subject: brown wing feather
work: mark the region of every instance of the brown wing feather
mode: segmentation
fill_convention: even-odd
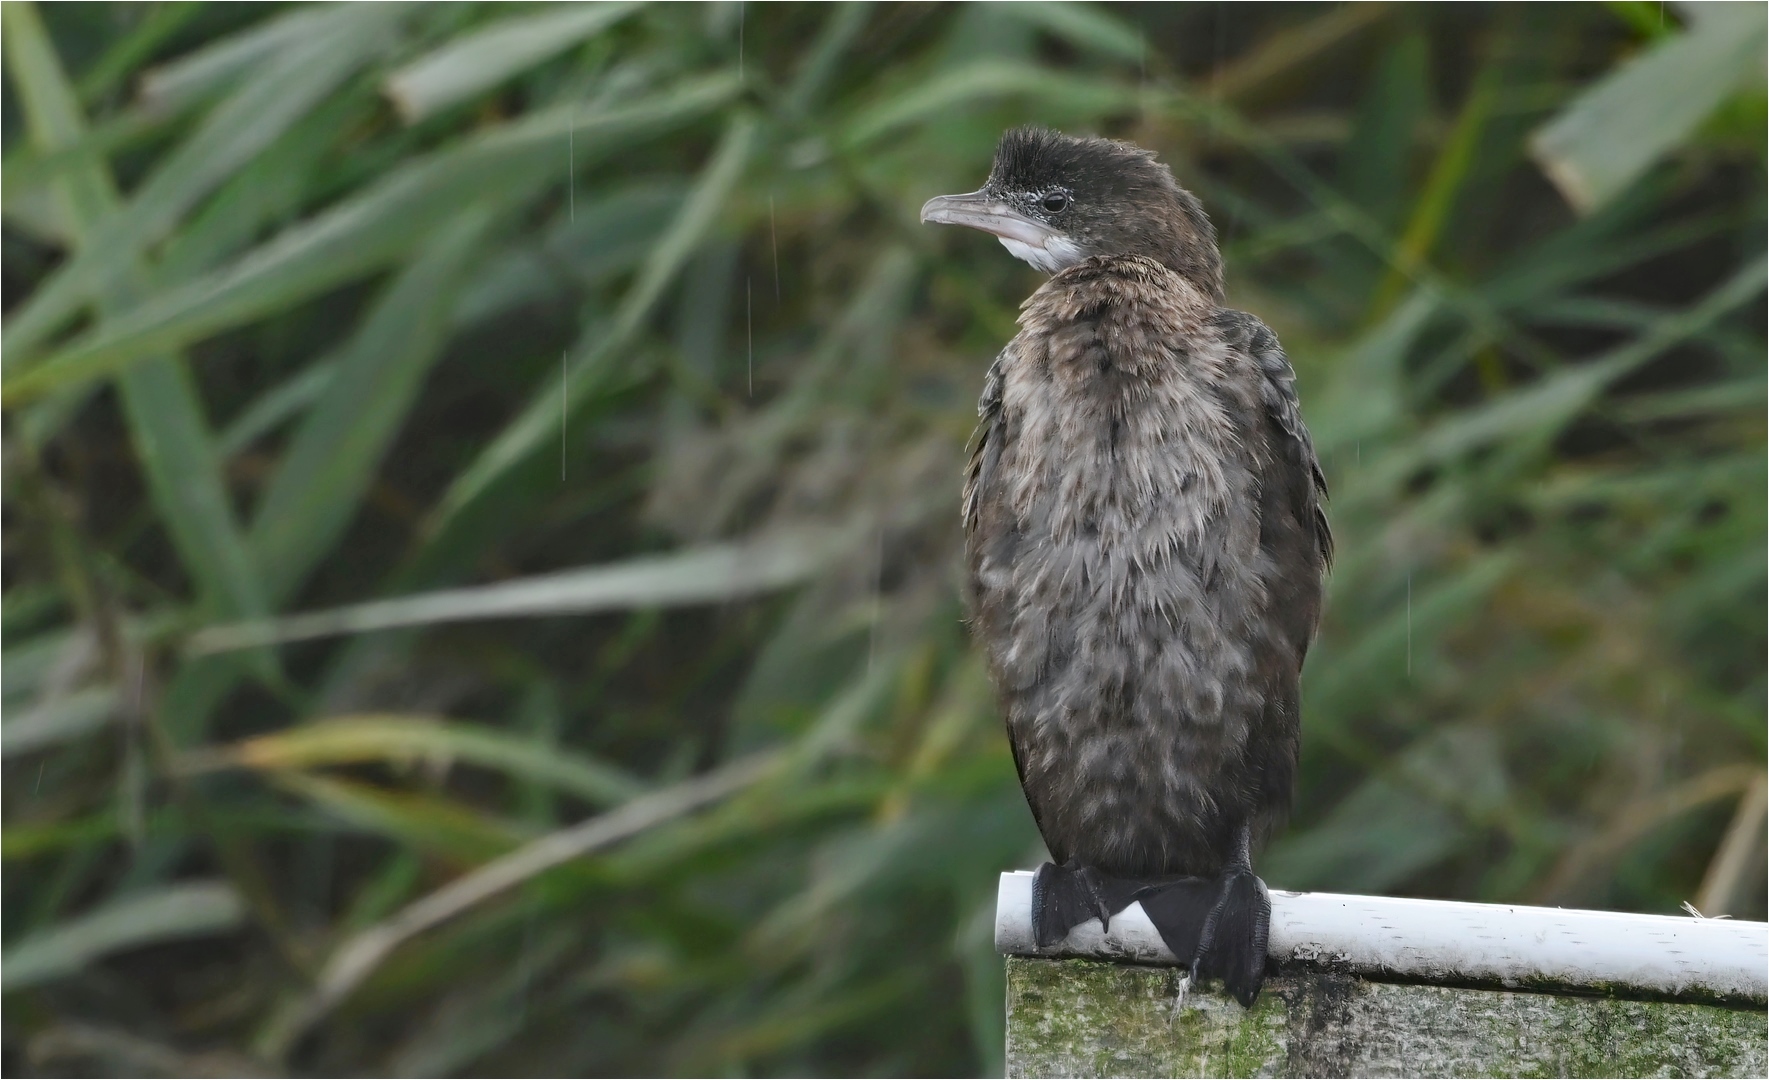
[[[1009,355],[1005,348],[992,363],[986,374],[978,408],[978,424],[972,437],[963,495],[963,524],[967,538],[974,532],[978,518],[978,501],[982,488],[987,485],[1000,454],[1000,445],[1003,434],[1000,429],[1002,394],[1002,369]]]
[[[988,369],[978,405],[978,423],[972,437],[966,470],[962,502],[962,520],[967,541],[974,539],[979,520],[981,502],[992,485],[1003,442],[1007,436],[1002,415],[1002,370],[1009,361],[1011,345],[1000,353]],[[1040,834],[1050,842],[1043,818],[1027,784],[1023,750],[1008,724],[1008,740],[1019,779]],[[973,614],[978,610],[977,552],[973,546],[969,552],[970,564],[966,587],[966,600]],[[1052,854],[1060,862],[1064,857],[1053,849]]]

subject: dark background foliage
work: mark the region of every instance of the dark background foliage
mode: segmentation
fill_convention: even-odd
[[[1000,130],[1025,121],[1128,138],[1157,149],[1212,212],[1225,244],[1231,301],[1273,324],[1289,350],[1330,483],[1341,554],[1306,681],[1302,775],[1293,822],[1260,863],[1273,886],[1764,917],[1764,95],[1761,5],[139,5],[6,3],[4,10],[4,1065],[9,1074],[961,1074],[1001,1069],[1001,966],[989,940],[996,873],[1041,857],[956,599],[957,482],[981,375],[1038,278],[983,237],[916,225],[923,199],[978,186]]]

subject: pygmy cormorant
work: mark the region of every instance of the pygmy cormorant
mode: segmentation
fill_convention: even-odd
[[[999,697],[1023,790],[1053,860],[1034,878],[1034,936],[1046,947],[1095,916],[1103,923],[1136,899],[1195,979],[1219,977],[1243,1004],[1252,1004],[1263,980],[1271,903],[1250,857],[1288,813],[1297,758],[1299,673],[1318,620],[1332,542],[1323,510],[1326,486],[1301,417],[1292,370],[1273,332],[1254,316],[1224,307],[1222,259],[1203,207],[1149,151],[1121,142],[1021,127],[1001,138],[987,183],[975,193],[931,199],[921,219],[993,233],[1013,255],[1051,276],[1023,303],[1018,330],[986,375],[963,497],[969,613]]]

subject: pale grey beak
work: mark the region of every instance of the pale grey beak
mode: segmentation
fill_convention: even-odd
[[[934,197],[924,205],[920,214],[921,222],[966,226],[1035,248],[1042,248],[1059,234],[1044,224],[1022,214],[982,191],[965,194]]]

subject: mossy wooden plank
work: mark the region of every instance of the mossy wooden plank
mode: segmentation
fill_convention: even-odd
[[[1691,1003],[1629,1000],[1381,983],[1327,971],[1275,973],[1252,1011],[1214,992],[1190,992],[1180,1001],[1181,975],[1178,969],[1010,957],[1007,961],[1007,1063],[1009,1076],[1454,1077],[1535,1076],[1551,1077],[1764,1076],[1769,1069],[1769,1042],[1764,1013]]]

